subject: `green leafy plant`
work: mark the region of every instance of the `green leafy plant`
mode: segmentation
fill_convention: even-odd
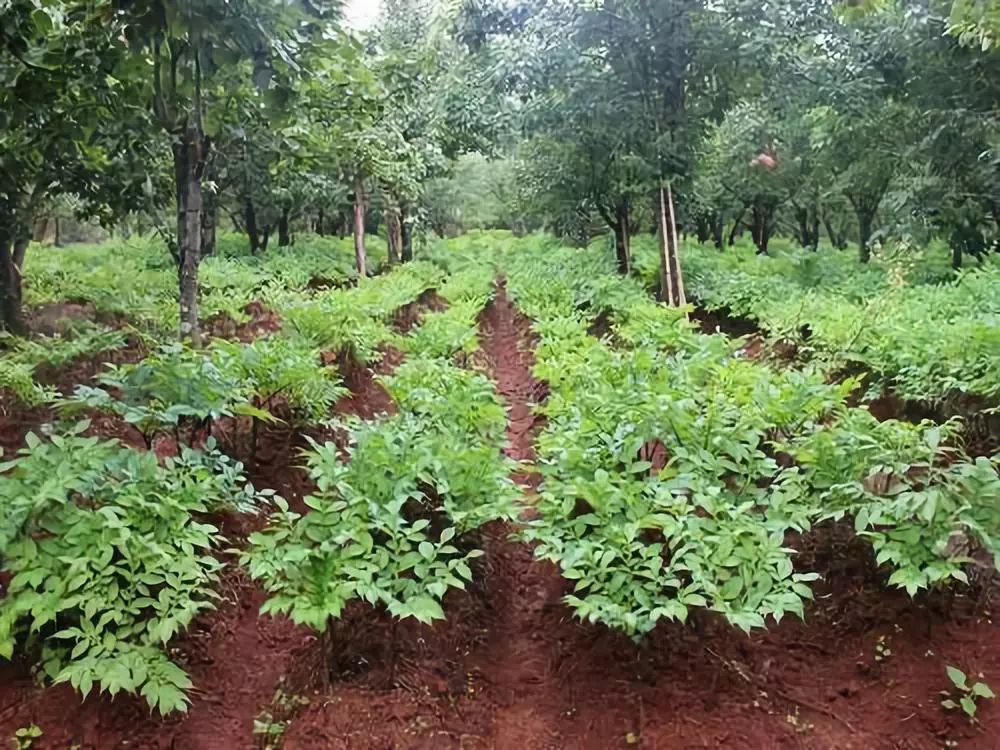
[[[979,701],[983,699],[992,699],[996,697],[990,686],[981,680],[970,684],[967,675],[961,670],[953,666],[949,665],[946,670],[953,687],[947,691],[942,691],[941,705],[946,709],[953,710],[960,708],[971,720],[975,719]]]
[[[276,421],[271,414],[253,405],[254,386],[244,377],[244,373],[222,367],[203,352],[190,349],[179,343],[162,347],[142,361],[133,365],[112,366],[97,378],[102,387],[78,386],[73,396],[59,402],[63,413],[72,414],[88,408],[113,413],[136,426],[145,437],[148,445],[158,433],[169,431],[180,441],[193,442],[198,432],[208,436],[213,421],[225,416],[243,415],[267,421]]]
[[[664,310],[650,301],[641,287],[613,275],[610,259],[595,252],[546,249],[544,255],[528,240],[498,259],[518,307],[532,317],[539,340],[535,375],[549,384],[549,398],[538,409],[547,423],[537,442],[542,481],[537,505],[541,516],[524,531],[540,556],[557,563],[575,588],[565,601],[584,619],[602,622],[639,637],[662,619],[684,620],[692,607],[713,609],[741,628],[761,627],[789,612],[802,616],[816,573],[795,571],[787,541],[821,520],[851,515],[858,533],[871,540],[879,562],[891,570],[889,581],[911,592],[952,581],[965,582],[969,559],[953,541],[960,536],[992,557],[998,551],[997,472],[991,459],[969,460],[951,445],[955,428],[876,421],[866,410],[846,405],[856,381],[827,384],[824,368],[778,369],[734,357],[736,345],[725,337],[694,335],[680,312]],[[611,321],[610,335],[599,341],[589,333],[590,322],[601,315]]]
[[[314,423],[326,419],[334,403],[347,393],[337,372],[322,364],[319,350],[303,346],[301,341],[278,337],[268,337],[249,344],[233,342],[215,342],[210,355],[221,371],[234,376],[246,392],[252,393],[253,405],[268,412],[273,412],[279,399],[286,404],[291,419],[297,423]]]
[[[165,645],[199,613],[213,607],[218,595],[213,589],[222,565],[211,553],[223,542],[216,527],[200,519],[212,511],[253,509],[268,493],[256,493],[243,477],[239,467],[217,453],[186,452],[161,466],[154,455],[136,452],[83,434],[89,424],[83,422],[44,441],[31,434],[18,457],[0,466],[4,478],[0,485],[0,544],[4,570],[12,575],[7,594],[0,604],[0,655],[10,659],[15,653],[39,659],[43,674],[56,682],[67,682],[86,697],[95,687],[113,696],[121,691],[137,693],[161,713],[185,709],[190,679],[168,656]]]
[[[13,742],[15,750],[30,750],[34,744],[35,740],[41,738],[44,734],[40,727],[34,724],[25,727],[21,727],[15,731]]]
[[[349,601],[360,600],[383,608],[396,617],[429,622],[444,617],[441,601],[450,588],[463,588],[472,578],[471,560],[480,554],[469,534],[491,520],[513,517],[517,490],[509,477],[514,464],[500,454],[505,421],[504,410],[487,379],[439,359],[407,361],[386,382],[399,407],[399,414],[376,422],[351,421],[345,424],[350,436],[350,462],[342,463],[339,449],[334,444],[314,445],[305,458],[318,491],[304,500],[310,511],[302,516],[283,503],[268,528],[251,536],[251,548],[243,555],[253,577],[261,581],[270,594],[263,611],[288,614],[293,620],[324,631]]]

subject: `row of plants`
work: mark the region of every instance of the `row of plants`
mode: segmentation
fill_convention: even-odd
[[[176,295],[176,266],[160,237],[136,235],[96,245],[82,245],[29,252],[25,270],[25,304],[30,307],[71,301],[91,304],[99,314],[122,316],[144,331],[164,337],[173,336],[177,328]],[[244,308],[251,302],[264,296],[268,289],[307,290],[310,284],[345,285],[357,276],[353,268],[353,248],[348,241],[330,237],[304,236],[294,246],[273,248],[257,256],[221,253],[203,260],[200,269],[200,313],[205,320],[223,312],[241,323],[245,320]]]
[[[879,421],[845,402],[856,382],[827,383],[821,367],[779,370],[735,356],[739,343],[720,335],[697,335],[682,313],[653,303],[635,281],[616,277],[603,253],[556,248],[531,238],[501,261],[514,302],[532,319],[539,339],[535,376],[548,382],[551,394],[539,410],[547,420],[537,444],[542,481],[538,502],[540,518],[524,531],[539,556],[557,563],[575,588],[565,601],[581,616],[641,636],[662,619],[685,619],[692,608],[715,611],[745,630],[792,612],[801,616],[818,573],[795,568],[794,540],[818,523],[847,517],[872,546],[891,583],[910,592],[965,581],[970,550],[984,550],[993,564],[1000,549],[1000,486],[996,460],[969,461],[948,439],[952,428]],[[590,333],[593,322],[604,315],[611,327],[601,340]]]
[[[763,257],[748,246],[739,246],[720,252],[713,247],[691,243],[685,246],[683,259],[687,288],[702,307],[755,321],[770,337],[794,343],[799,356],[819,362],[828,373],[864,371],[870,397],[890,392],[906,399],[933,401],[964,395],[981,397],[994,405],[1000,397],[1000,265],[990,260],[954,276],[928,273],[927,253],[909,252],[883,258],[863,267],[849,253],[828,248],[815,252],[790,247]],[[655,283],[657,268],[655,239],[638,237],[636,244],[637,266],[644,281]]]
[[[34,338],[0,337],[0,389],[6,390],[27,406],[38,406],[54,400],[60,395],[53,386],[41,383],[37,373],[41,367],[62,368],[77,359],[122,349],[128,340],[126,334],[122,331],[93,324],[86,321],[77,321],[63,334],[45,335]]]
[[[84,696],[96,688],[113,696],[120,692],[137,693],[161,713],[185,709],[191,680],[172,659],[166,644],[200,613],[213,608],[220,596],[215,589],[222,564],[217,556],[226,543],[210,515],[224,511],[253,512],[270,494],[256,491],[244,478],[243,467],[216,450],[211,440],[200,451],[188,448],[159,464],[154,454],[137,452],[110,441],[84,435],[89,423],[84,421],[43,439],[32,433],[17,457],[0,466],[0,548],[4,571],[11,576],[0,605],[0,656],[36,662],[40,677],[70,684]]]
[[[476,319],[493,294],[493,269],[486,263],[446,279],[437,290],[450,303],[446,310],[426,313],[420,326],[395,341],[409,356],[393,373],[379,378],[395,402],[397,413],[372,421],[349,419],[339,425],[348,433],[348,462],[334,443],[314,444],[305,459],[318,490],[304,500],[309,512],[297,513],[284,504],[266,529],[253,535],[244,559],[253,577],[261,581],[270,596],[262,611],[284,614],[323,633],[330,630],[352,600],[383,609],[396,618],[413,618],[425,624],[445,617],[442,601],[451,589],[463,589],[473,578],[472,560],[481,555],[476,534],[486,522],[514,518],[519,490],[510,478],[515,463],[502,454],[507,415],[488,377],[457,365],[455,356],[476,348]]]
[[[285,420],[298,427],[324,420],[335,402],[347,393],[337,370],[323,365],[320,351],[283,336],[270,336],[248,344],[218,340],[205,350],[193,350],[181,344],[164,345],[136,364],[111,365],[96,378],[96,386],[79,385],[71,396],[59,399],[56,403],[62,415],[71,416],[93,410],[116,415],[139,430],[150,447],[160,434],[171,434],[180,442],[194,444],[199,436],[209,435],[213,424],[223,417],[249,417],[266,422]]]
[[[0,655],[37,665],[38,677],[71,684],[78,692],[135,693],[161,714],[186,708],[191,680],[171,656],[168,643],[200,614],[216,606],[223,551],[231,544],[219,533],[218,513],[255,513],[264,505],[278,508],[273,528],[287,522],[287,503],[269,491],[257,492],[246,479],[243,465],[224,454],[212,436],[213,423],[224,418],[250,417],[253,422],[282,419],[298,426],[329,424],[332,404],[345,392],[337,370],[324,364],[321,350],[292,328],[248,344],[218,340],[198,351],[177,343],[159,347],[138,363],[109,367],[96,381],[55,402],[61,418],[94,411],[116,415],[140,430],[150,446],[160,433],[177,437],[177,454],[163,458],[90,435],[90,422],[46,424],[41,435],[29,434],[24,449],[0,467],[0,562],[9,582],[0,606]],[[403,568],[396,583],[402,616],[431,617],[440,588],[468,579],[468,563],[475,551],[454,552],[460,536],[502,510],[515,494],[504,482],[507,470],[495,445],[502,440],[504,414],[483,377],[455,368],[445,360],[428,359],[429,370],[412,365],[385,383],[401,406],[400,415],[385,423],[350,425],[358,465],[346,475],[334,445],[320,446],[305,458],[323,493],[337,491],[346,477],[356,476],[355,514],[371,499],[372,516],[391,525],[392,507],[375,504],[376,490],[417,482],[437,492],[452,527],[415,523],[365,562],[388,570],[408,544],[422,557],[413,569],[428,571],[426,600],[411,597],[410,575]],[[381,324],[395,306],[407,305],[442,277],[437,267],[415,265],[341,291]],[[280,554],[285,563],[293,566],[297,549],[288,545]],[[308,540],[315,538],[316,516],[306,516]],[[373,545],[384,541],[377,525],[368,530]],[[350,524],[351,515],[334,511],[337,523]],[[452,412],[443,413],[444,395],[452,399]],[[493,441],[469,447],[473,435]],[[442,472],[434,485],[424,484],[433,472]],[[426,541],[433,537],[436,553],[429,556]],[[413,473],[393,479],[400,466]],[[401,518],[412,510],[396,507]]]
[[[174,338],[177,326],[176,293],[176,270],[164,244],[158,238],[137,236],[93,246],[82,245],[31,253],[25,269],[25,302],[31,308],[46,311],[55,333],[38,333],[32,338],[0,337],[0,386],[31,407],[57,400],[59,392],[39,380],[36,373],[42,366],[61,367],[77,359],[123,348],[129,335],[139,336],[151,349]],[[201,313],[204,320],[222,316],[240,324],[249,321],[248,306],[258,299],[273,307],[282,304],[308,306],[315,297],[318,305],[330,287],[349,286],[356,281],[351,243],[334,238],[305,236],[294,247],[276,248],[258,256],[222,253],[204,260],[201,266]],[[89,307],[81,311],[62,310],[67,302]],[[379,296],[377,281],[368,295]]]

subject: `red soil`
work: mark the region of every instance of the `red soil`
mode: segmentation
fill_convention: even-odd
[[[366,607],[352,607],[332,636],[336,658],[327,670],[316,637],[282,619],[257,615],[263,594],[236,570],[227,574],[219,611],[203,617],[174,647],[197,685],[188,715],[163,720],[150,716],[140,700],[92,696],[83,703],[66,687],[38,690],[25,672],[9,667],[0,672],[0,741],[33,722],[46,733],[32,747],[95,750],[116,747],[239,750],[265,746],[253,733],[254,718],[269,714],[286,726],[282,743],[286,750],[453,748],[460,750],[552,750],[627,748],[801,748],[811,750],[930,750],[954,739],[962,749],[993,750],[1000,744],[1000,706],[983,701],[976,727],[940,708],[938,691],[949,688],[944,665],[954,664],[1000,688],[1000,632],[987,614],[975,615],[962,595],[942,613],[937,602],[919,606],[881,585],[872,571],[866,547],[845,541],[838,529],[822,529],[800,543],[802,563],[826,573],[804,623],[789,619],[769,631],[746,636],[711,617],[700,617],[690,626],[664,625],[640,646],[605,628],[578,623],[560,600],[569,588],[554,566],[534,560],[530,548],[509,538],[512,528],[497,523],[483,531],[475,584],[445,601],[449,620],[430,628],[410,622],[396,624]],[[530,376],[532,341],[525,322],[501,293],[482,317],[483,362],[495,377],[510,414],[509,455],[530,462],[536,424],[529,407],[546,393]],[[250,467],[254,480],[297,500],[310,489],[303,472],[290,466],[288,450],[264,447],[258,454],[273,458]],[[361,388],[345,406],[367,413],[373,373],[366,368],[345,380]],[[264,519],[243,520],[231,534],[233,543]],[[892,652],[884,661],[875,660],[880,637]]]
[[[255,300],[244,307],[243,311],[250,319],[243,323],[238,323],[226,313],[219,313],[202,322],[205,333],[212,337],[228,339],[248,343],[260,338],[280,331],[282,326],[281,320],[277,313],[272,310],[259,300]]]
[[[53,386],[64,395],[70,395],[77,385],[90,383],[110,363],[120,364],[137,362],[145,356],[145,349],[138,340],[130,340],[124,348],[81,357],[59,368],[43,365],[36,369],[35,378],[44,385]],[[57,416],[50,406],[27,407],[12,393],[0,388],[0,450],[8,456],[20,449],[28,432],[38,432],[44,424],[52,422]],[[102,437],[119,439],[126,444],[138,448],[145,446],[140,432],[119,418],[94,413],[90,415],[92,424],[88,434],[98,435]]]
[[[447,310],[448,302],[433,289],[425,291],[414,301],[398,309],[393,316],[393,327],[399,333],[404,335],[420,325],[424,314],[429,311],[433,312]]]

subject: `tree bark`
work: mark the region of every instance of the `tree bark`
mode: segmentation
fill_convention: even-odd
[[[614,234],[618,272],[625,277],[630,273],[631,265],[630,232],[630,213],[628,203],[621,201],[616,205],[615,221],[612,227]]]
[[[260,249],[260,232],[257,224],[256,211],[252,201],[248,198],[245,203],[244,212],[244,216],[246,231],[250,245],[250,250],[252,255],[257,255]]]
[[[697,219],[696,226],[696,230],[698,242],[703,244],[708,242],[711,237],[711,229],[709,220],[705,216],[701,216]]]
[[[681,265],[679,259],[679,248],[672,190],[669,184],[660,188],[657,195],[658,237],[661,258],[660,269],[660,287],[659,294],[660,300],[672,306],[682,307],[686,302]]]
[[[722,215],[720,214],[715,216],[712,222],[712,235],[715,246],[720,251],[724,249],[724,221]]]
[[[400,207],[401,231],[401,258],[404,263],[409,262],[413,260],[413,227],[411,218],[408,215],[408,208],[404,205]]]
[[[218,215],[218,209],[217,200],[214,195],[210,195],[207,200],[202,213],[201,224],[201,239],[202,247],[201,254],[203,258],[214,254],[216,250]]]
[[[728,237],[728,246],[734,246],[742,223],[742,218],[737,218],[734,222],[730,230]]]
[[[859,262],[868,263],[871,257],[870,241],[873,231],[872,229],[877,211],[883,196],[888,186],[886,185],[880,189],[854,194],[846,194],[853,208],[858,221],[859,233],[858,239],[859,249]]]
[[[28,242],[24,238],[14,239],[15,232],[8,228],[0,228],[0,330],[4,330],[14,335],[23,336],[28,332],[22,313],[21,270]]]
[[[319,209],[318,213],[315,227],[315,231],[318,236],[324,236],[325,228],[324,224],[325,220],[325,214],[323,209]]]
[[[835,229],[829,217],[824,214],[822,221],[829,238],[834,247],[841,250],[846,246],[842,236]],[[818,236],[818,228],[817,230],[817,238]]]
[[[772,231],[772,221],[774,209],[768,202],[758,202],[753,205],[751,209],[751,216],[752,224],[751,229],[754,243],[758,249],[758,254],[766,255],[770,238]]]
[[[872,232],[873,214],[865,210],[857,210],[857,217],[859,225],[859,261],[862,263],[869,263],[871,256],[871,251],[869,243]]]
[[[279,218],[278,227],[278,243],[280,247],[286,247],[291,245],[289,208],[283,208]]]
[[[198,314],[198,273],[201,257],[201,218],[203,206],[201,177],[202,173],[204,136],[196,124],[189,124],[179,139],[174,142],[173,149],[177,198],[177,237],[179,260],[180,335],[182,339],[190,338],[192,345],[198,347],[201,343]]]
[[[387,246],[389,263],[393,265],[400,263],[402,240],[402,224],[399,213],[397,209],[392,208],[387,211]]]
[[[359,278],[367,277],[367,262],[365,246],[365,198],[363,180],[359,177],[355,182],[354,219],[354,241],[357,269]]]

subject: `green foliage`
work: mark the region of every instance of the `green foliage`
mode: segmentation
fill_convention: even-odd
[[[260,497],[242,476],[242,468],[214,451],[203,453],[186,450],[160,467],[154,455],[139,453],[83,435],[87,422],[44,441],[31,434],[19,457],[3,465],[1,547],[5,572],[12,574],[8,592],[0,604],[0,653],[10,659],[16,650],[41,648],[41,666],[47,678],[69,683],[85,697],[95,687],[112,695],[122,691],[140,694],[161,713],[185,709],[190,679],[168,656],[165,645],[200,612],[213,607],[218,595],[212,590],[222,565],[211,553],[222,541],[216,526],[198,520],[206,513],[254,508]]]
[[[864,410],[849,410],[839,420],[785,446],[802,469],[802,478],[821,493],[822,517],[852,517],[856,531],[872,543],[878,565],[889,564],[893,570],[888,583],[906,589],[910,595],[954,580],[969,583],[963,566],[971,563],[958,541],[973,540],[973,547],[986,550],[1000,568],[1000,485],[997,461],[981,458],[971,463],[954,449],[942,447],[943,433],[939,428],[891,421],[880,424]]]
[[[28,363],[14,361],[3,356],[0,360],[0,389],[5,389],[11,392],[20,401],[28,406],[38,406],[55,400],[59,395],[55,389],[41,385],[34,378],[34,366]]]
[[[32,251],[26,264],[26,304],[37,305],[72,300],[91,303],[99,314],[122,316],[142,331],[160,340],[172,335],[177,326],[176,295],[176,270],[164,244],[153,238],[134,237],[126,241],[114,240],[101,244]],[[245,241],[228,234],[220,234],[220,254],[204,260],[201,266],[202,314],[206,319],[223,312],[238,322],[246,321],[245,307],[257,299],[269,302],[295,293],[300,299],[314,280],[333,285],[348,283],[353,275],[353,249],[348,241],[322,237],[302,237],[294,247],[273,249],[254,257],[247,253]]]
[[[134,425],[149,439],[160,431],[173,430],[180,437],[180,426],[187,426],[192,430],[187,439],[193,438],[193,430],[221,417],[243,414],[269,420],[270,415],[252,406],[252,387],[240,379],[240,373],[226,370],[203,353],[176,343],[162,347],[137,364],[111,366],[96,379],[102,387],[79,385],[73,395],[62,402],[61,409],[71,414],[87,407],[115,414]]]
[[[302,346],[302,342],[281,337],[268,337],[249,344],[217,341],[212,347],[211,358],[223,372],[234,374],[238,382],[252,393],[255,406],[271,411],[276,398],[284,400],[296,422],[317,423],[327,418],[334,403],[348,392],[334,369],[322,365],[320,351]]]
[[[477,318],[489,298],[484,297],[477,299],[466,299],[451,305],[444,311],[425,314],[421,325],[408,335],[399,339],[398,344],[401,350],[410,354],[427,358],[450,357],[459,352],[469,354],[476,350],[479,344],[475,325]]]
[[[437,286],[444,274],[432,263],[419,262],[406,264],[386,275],[360,281],[355,288],[322,291],[308,299],[301,300],[285,311],[284,316],[289,333],[324,351],[332,351],[352,358],[361,363],[376,361],[380,356],[378,350],[379,345],[393,339],[388,325],[392,316],[399,308],[414,301],[424,292]]]
[[[288,614],[295,621],[323,631],[355,599],[386,608],[393,616],[428,622],[445,617],[440,603],[450,588],[462,588],[473,578],[469,560],[481,554],[469,533],[491,520],[513,517],[517,490],[508,477],[513,465],[499,453],[507,418],[489,382],[485,377],[457,368],[441,359],[407,361],[386,382],[399,407],[399,414],[377,422],[350,422],[350,461],[344,465],[335,444],[315,445],[305,458],[318,490],[304,501],[311,511],[302,516],[283,506],[267,529],[251,536],[251,548],[244,556],[252,575],[261,581],[271,595],[263,611]]]
[[[6,351],[0,351],[0,387],[10,390],[20,401],[29,406],[35,406],[52,401],[59,395],[55,389],[37,382],[35,371],[40,366],[63,367],[79,357],[117,350],[126,344],[126,336],[120,331],[95,326],[76,324],[65,335],[43,336],[33,338],[1,337],[0,342],[10,345]]]
[[[958,394],[982,396],[993,402],[1000,394],[1000,285],[997,266],[991,263],[966,272],[950,283],[924,283],[925,264],[901,263],[891,258],[861,267],[847,254],[826,249],[818,253],[791,249],[761,258],[745,247],[721,253],[709,247],[689,243],[682,254],[689,291],[706,309],[727,311],[731,316],[751,318],[773,338],[794,342],[801,357],[813,359],[830,373],[863,370],[869,375],[872,396],[888,390],[904,398],[934,400]],[[645,280],[655,279],[655,249],[650,245],[636,244]]]
[[[978,709],[978,703],[982,698],[991,700],[996,697],[989,685],[981,680],[970,685],[966,674],[961,670],[953,666],[949,665],[946,670],[953,687],[951,691],[941,691],[944,697],[941,701],[942,707],[952,710],[960,707],[970,720],[974,720]]]
[[[558,564],[575,587],[566,600],[579,616],[641,636],[663,618],[684,620],[692,607],[711,608],[744,630],[791,612],[802,616],[816,573],[795,571],[788,541],[822,520],[848,515],[874,548],[879,563],[892,571],[889,582],[910,592],[964,579],[969,558],[958,550],[957,539],[995,555],[1000,549],[997,465],[984,458],[972,463],[945,443],[952,433],[932,426],[876,421],[867,411],[844,403],[857,383],[826,384],[823,371],[778,370],[733,356],[736,344],[721,336],[696,336],[680,312],[653,304],[636,283],[612,275],[609,260],[598,251],[540,250],[539,240],[528,240],[499,258],[517,306],[532,317],[539,342],[535,374],[552,389],[540,412],[547,420],[537,444],[542,481],[537,505],[542,517],[528,526],[524,537],[538,543],[535,553]],[[589,321],[603,313],[611,320],[611,335],[601,342],[588,333]],[[792,465],[775,459],[780,453],[793,458]]]
[[[43,731],[37,725],[33,724],[26,727],[22,727],[16,730],[14,736],[15,750],[29,750],[33,745],[35,740],[43,736]]]

